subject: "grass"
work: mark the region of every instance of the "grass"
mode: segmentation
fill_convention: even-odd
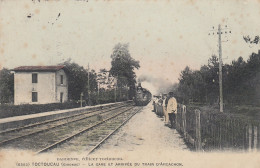
[[[234,106],[228,106],[224,107],[224,113],[236,114],[240,116],[243,116],[244,118],[255,119],[259,120],[260,118],[260,108],[259,106],[249,105],[238,105]],[[217,105],[205,105],[190,104],[188,107],[188,109],[193,110],[198,109],[202,111],[217,112],[219,112],[219,106]]]

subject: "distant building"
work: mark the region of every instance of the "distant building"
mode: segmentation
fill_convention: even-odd
[[[14,105],[23,104],[40,104],[66,102],[68,99],[68,78],[66,73],[64,70],[64,66],[21,66],[13,69],[14,73]]]

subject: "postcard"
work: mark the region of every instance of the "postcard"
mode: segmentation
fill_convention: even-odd
[[[0,0],[0,167],[21,168],[49,167],[87,168],[129,168],[169,168],[173,167],[196,168],[238,168],[243,167],[258,168],[260,164],[260,81],[260,1],[254,0],[80,0]]]

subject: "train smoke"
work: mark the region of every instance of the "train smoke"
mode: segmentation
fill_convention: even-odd
[[[152,76],[146,75],[142,75],[138,78],[138,82],[141,82],[143,87],[148,89],[149,90],[150,90],[153,95],[157,95],[163,93],[168,93],[168,92],[173,84],[165,79],[161,78],[156,78]]]

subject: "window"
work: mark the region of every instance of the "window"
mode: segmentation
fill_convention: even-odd
[[[37,83],[38,81],[38,74],[37,73],[33,73],[32,76],[32,83]]]
[[[63,84],[63,75],[61,75],[60,78],[60,83]]]
[[[37,92],[32,92],[32,102],[37,102],[38,100],[38,96]]]

